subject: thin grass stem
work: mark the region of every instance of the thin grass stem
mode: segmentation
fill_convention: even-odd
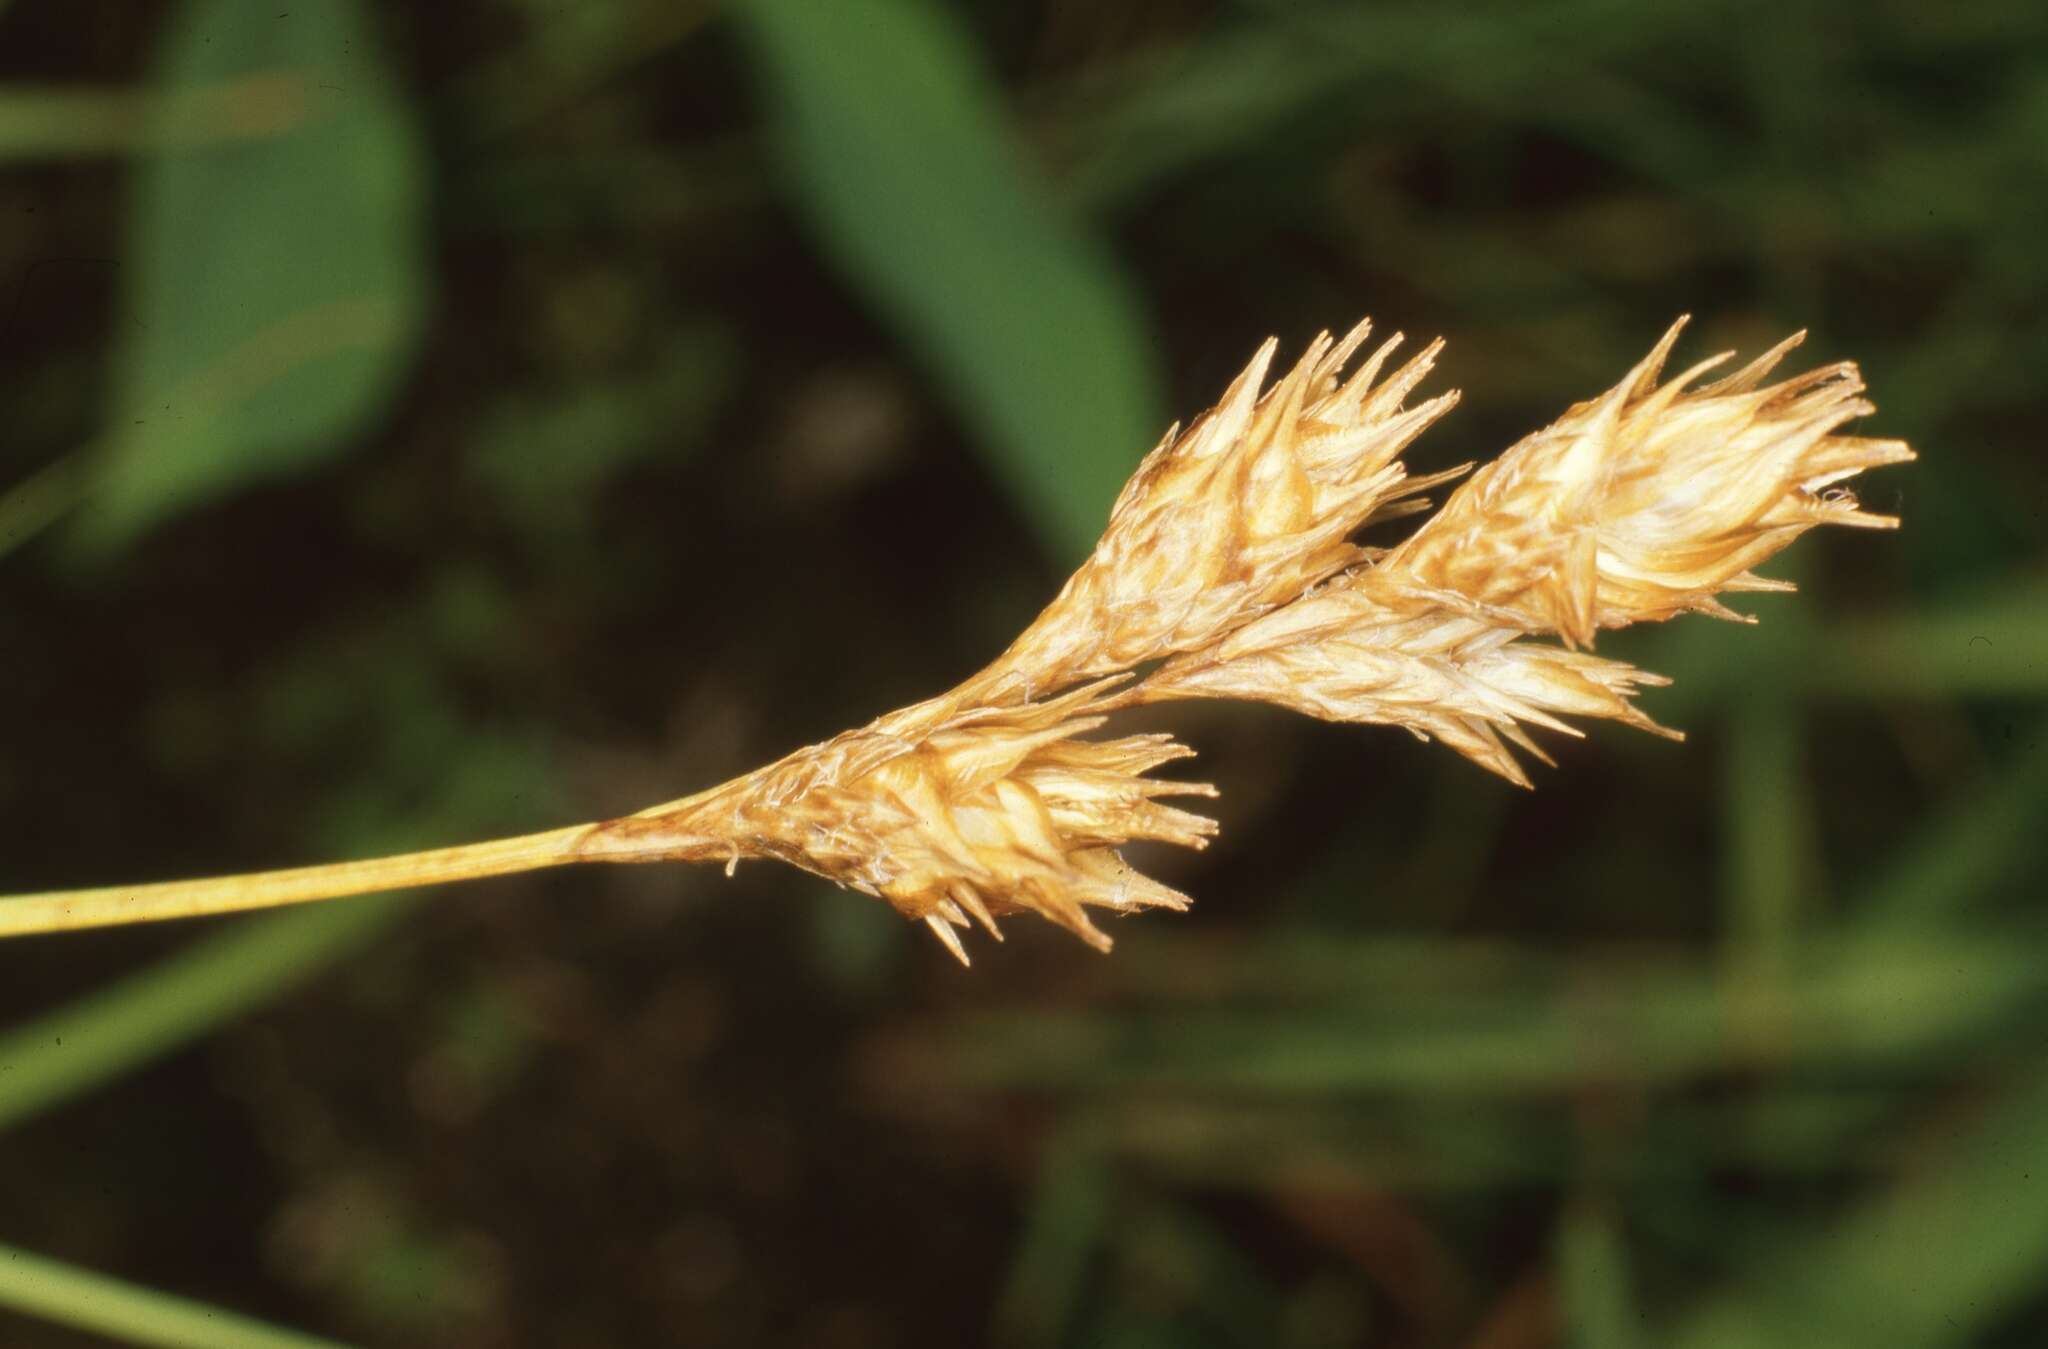
[[[535,870],[599,858],[578,849],[595,826],[579,825],[550,831],[461,846],[315,866],[191,880],[31,894],[0,899],[0,938],[232,913]]]

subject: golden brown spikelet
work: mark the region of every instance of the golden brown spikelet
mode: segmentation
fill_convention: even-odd
[[[1761,381],[1805,335],[1797,333],[1730,377],[1697,389],[1688,386],[1733,354],[1723,352],[1659,386],[1658,375],[1686,320],[1681,318],[1621,384],[1523,440],[1477,472],[1385,565],[1418,585],[1462,594],[1489,606],[1501,621],[1590,646],[1597,631],[1697,611],[1735,618],[1714,596],[1728,589],[1784,589],[1749,572],[1817,523],[1891,528],[1897,520],[1863,513],[1840,482],[1865,469],[1912,459],[1904,443],[1835,434],[1844,423],[1873,411],[1855,364],[1838,363],[1762,388]]]
[[[887,901],[908,917],[925,921],[964,963],[966,955],[953,929],[975,919],[1000,939],[997,916],[1034,911],[1106,951],[1111,943],[1087,914],[1091,907],[1127,913],[1145,907],[1185,908],[1186,897],[1128,868],[1113,850],[1139,838],[1201,848],[1215,829],[1212,820],[1161,803],[1169,795],[1215,795],[1209,785],[1147,778],[1147,771],[1193,753],[1162,734],[1083,741],[1107,720],[1100,708],[1113,681],[1102,681],[1045,702],[996,707],[963,704],[951,695],[888,716],[867,727],[805,749],[714,791],[601,827],[589,845],[590,855],[647,859],[776,858]]]
[[[1269,339],[1216,405],[1182,430],[1177,426],[1146,456],[1121,494],[1095,551],[1037,620],[976,682],[992,698],[1019,696],[1208,645],[1244,622],[1290,600],[1315,582],[1366,558],[1349,537],[1377,515],[1396,513],[1429,483],[1408,482],[1396,455],[1458,400],[1455,391],[1406,409],[1402,401],[1430,371],[1443,343],[1434,342],[1383,380],[1379,377],[1401,337],[1384,342],[1347,378],[1343,369],[1370,335],[1369,320],[1338,340],[1321,333],[1292,368],[1261,394],[1278,342]]]
[[[1559,715],[1612,719],[1676,739],[1631,702],[1637,688],[1669,682],[1630,665],[1528,639],[1530,634],[1556,635],[1570,648],[1591,647],[1598,631],[1696,610],[1735,618],[1715,597],[1722,590],[1789,589],[1749,571],[1816,523],[1893,527],[1897,521],[1863,513],[1839,483],[1866,468],[1912,459],[1904,443],[1838,435],[1841,424],[1872,411],[1854,364],[1836,364],[1766,387],[1757,386],[1801,337],[1797,334],[1717,384],[1689,388],[1701,374],[1728,358],[1718,355],[1660,386],[1656,379],[1686,320],[1681,319],[1615,390],[1571,410],[1478,471],[1406,543],[1203,650],[1172,659],[1138,690],[1143,698],[1236,697],[1272,702],[1330,720],[1392,724],[1438,740],[1518,784],[1530,785],[1504,740],[1548,762],[1523,725],[1580,734]]]
[[[711,790],[625,818],[428,853],[255,875],[18,897],[0,904],[0,935],[214,913],[586,861],[779,859],[889,902],[967,960],[956,929],[1030,911],[1108,949],[1089,912],[1186,907],[1187,897],[1131,870],[1116,850],[1140,839],[1202,848],[1215,825],[1159,799],[1214,790],[1146,775],[1192,752],[1162,734],[1089,740],[1117,707],[1195,697],[1265,700],[1325,719],[1399,725],[1528,786],[1510,745],[1546,761],[1529,728],[1578,733],[1565,718],[1609,719],[1673,737],[1634,706],[1635,692],[1665,679],[1589,652],[1599,630],[1696,611],[1728,616],[1720,591],[1788,588],[1750,570],[1817,523],[1891,527],[1893,519],[1862,513],[1840,483],[1864,469],[1912,458],[1905,444],[1840,434],[1842,425],[1871,411],[1856,367],[1844,362],[1764,386],[1796,336],[1716,384],[1693,386],[1722,356],[1658,383],[1683,319],[1619,385],[1517,444],[1464,485],[1402,545],[1381,555],[1353,541],[1362,525],[1421,506],[1415,494],[1441,478],[1408,479],[1396,456],[1457,399],[1454,393],[1403,407],[1441,347],[1437,342],[1382,379],[1397,337],[1345,375],[1369,328],[1317,338],[1290,371],[1262,392],[1276,346],[1269,340],[1213,410],[1172,432],[1139,464],[1094,552],[1032,626],[991,666],[946,695],[891,714]],[[1164,661],[1136,685],[1131,672]]]
[[[1242,629],[1218,649],[1169,662],[1141,690],[1148,699],[1203,697],[1266,701],[1326,720],[1400,726],[1425,739],[1435,739],[1521,786],[1531,785],[1504,741],[1548,761],[1523,728],[1525,724],[1579,735],[1560,715],[1609,718],[1669,736],[1629,701],[1637,688],[1669,682],[1629,665],[1531,640],[1489,618],[1480,608],[1420,592],[1335,584]]]

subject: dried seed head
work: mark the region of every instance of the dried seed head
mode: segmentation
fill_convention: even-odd
[[[1269,339],[1216,406],[1182,431],[1176,426],[1144,460],[1119,498],[1095,551],[1041,616],[975,684],[990,699],[1020,696],[1200,647],[1368,556],[1348,538],[1373,518],[1416,508],[1413,495],[1429,483],[1405,481],[1398,453],[1457,400],[1452,392],[1407,409],[1402,401],[1431,369],[1442,342],[1434,343],[1376,384],[1400,337],[1385,342],[1348,378],[1342,370],[1370,333],[1362,322],[1340,341],[1321,333],[1289,373],[1260,395],[1278,343]]]
[[[1046,702],[1002,707],[964,705],[954,694],[895,714],[803,751],[706,795],[617,823],[614,852],[657,846],[662,839],[713,839],[697,855],[778,858],[849,887],[883,897],[907,917],[924,921],[964,961],[955,929],[976,920],[1000,939],[995,919],[1007,913],[1034,911],[1106,951],[1111,941],[1091,920],[1087,909],[1185,908],[1187,897],[1129,868],[1114,849],[1139,838],[1202,848],[1215,829],[1212,820],[1162,803],[1160,796],[1215,794],[1208,785],[1147,778],[1148,770],[1193,753],[1165,735],[1142,735],[1095,742],[1078,738],[1102,726],[1108,680]]]
[[[1525,731],[1531,725],[1577,734],[1559,715],[1608,718],[1677,738],[1633,706],[1636,689],[1668,682],[1626,664],[1528,639],[1530,634],[1556,634],[1571,647],[1590,646],[1598,630],[1697,610],[1733,617],[1714,596],[1723,589],[1787,589],[1748,570],[1820,522],[1889,527],[1896,521],[1862,513],[1838,483],[1865,468],[1913,458],[1904,443],[1835,435],[1842,423],[1871,411],[1854,366],[1845,363],[1758,388],[1797,336],[1719,383],[1687,391],[1717,357],[1659,387],[1656,380],[1683,319],[1614,391],[1573,409],[1478,472],[1406,544],[1230,634],[1212,648],[1171,659],[1136,691],[1142,700],[1203,696],[1266,700],[1330,720],[1395,724],[1437,739],[1514,782],[1529,785],[1507,742],[1548,761]]]
[[[1520,786],[1531,785],[1508,747],[1510,743],[1549,763],[1524,726],[1581,734],[1559,716],[1607,717],[1677,739],[1629,702],[1638,687],[1669,682],[1627,664],[1531,640],[1492,619],[1483,608],[1440,595],[1383,585],[1334,585],[1243,628],[1215,652],[1169,661],[1143,688],[1148,698],[1222,697],[1271,702],[1324,720],[1393,725],[1442,743]]]
[[[1658,375],[1686,320],[1681,319],[1619,385],[1512,447],[1453,493],[1442,509],[1386,562],[1418,585],[1465,595],[1492,607],[1504,622],[1590,646],[1598,630],[1698,611],[1736,618],[1715,596],[1729,589],[1786,589],[1749,571],[1817,523],[1893,528],[1895,518],[1865,514],[1840,483],[1865,469],[1912,459],[1904,443],[1835,434],[1844,423],[1873,411],[1853,363],[1835,364],[1762,388],[1761,381],[1804,336],[1794,335],[1731,376],[1694,390],[1687,387],[1733,353],[1719,354],[1660,386]]]
[[[1107,950],[1089,909],[1185,908],[1187,897],[1129,869],[1116,849],[1137,839],[1204,847],[1214,823],[1159,800],[1214,790],[1145,775],[1191,752],[1161,734],[1085,741],[1119,706],[1197,696],[1267,700],[1325,719],[1403,725],[1526,787],[1510,744],[1546,761],[1528,727],[1578,734],[1562,717],[1608,718],[1670,736],[1633,705],[1636,690],[1666,680],[1587,651],[1599,630],[1696,610],[1732,617],[1715,596],[1722,590],[1784,589],[1749,570],[1816,523],[1890,527],[1895,520],[1864,514],[1838,484],[1867,468],[1913,458],[1904,443],[1839,435],[1842,424],[1872,410],[1855,367],[1847,362],[1759,388],[1797,336],[1717,384],[1689,388],[1720,356],[1660,386],[1656,381],[1683,320],[1619,386],[1516,445],[1459,491],[1402,547],[1380,555],[1350,542],[1363,524],[1414,509],[1429,480],[1407,480],[1395,456],[1457,396],[1401,407],[1440,349],[1433,345],[1376,385],[1396,338],[1343,378],[1368,329],[1317,338],[1294,368],[1261,396],[1275,344],[1268,342],[1215,408],[1153,450],[1125,490],[1093,555],[1028,631],[989,668],[946,695],[891,714],[714,789],[625,818],[492,843],[337,866],[13,899],[0,934],[219,912],[579,861],[778,859],[887,900],[967,960],[957,929],[1030,910]],[[1134,666],[1165,658],[1147,680],[1111,693]]]

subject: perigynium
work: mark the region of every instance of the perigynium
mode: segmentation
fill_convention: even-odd
[[[1843,362],[1765,385],[1798,334],[1721,380],[1698,383],[1726,354],[1659,383],[1682,319],[1620,383],[1483,465],[1399,546],[1375,551],[1355,540],[1366,525],[1428,509],[1421,492],[1464,471],[1410,479],[1397,456],[1458,400],[1453,391],[1407,406],[1443,346],[1437,341],[1382,378],[1398,336],[1344,373],[1370,332],[1363,322],[1339,341],[1321,333],[1289,371],[1266,386],[1277,343],[1268,340],[1214,408],[1168,434],[1135,470],[1091,556],[1008,651],[958,687],[706,791],[626,817],[483,844],[288,871],[0,899],[0,936],[227,912],[573,863],[778,859],[888,902],[968,960],[957,930],[1030,911],[1108,950],[1090,912],[1187,907],[1188,897],[1132,870],[1117,850],[1136,839],[1203,848],[1216,825],[1160,798],[1215,794],[1212,787],[1147,775],[1193,752],[1163,734],[1093,738],[1119,708],[1198,697],[1267,701],[1328,720],[1400,725],[1526,787],[1530,780],[1508,746],[1549,762],[1528,728],[1582,734],[1564,718],[1609,719],[1679,739],[1635,706],[1636,691],[1668,680],[1592,652],[1599,631],[1696,612],[1734,619],[1723,592],[1790,589],[1751,570],[1817,523],[1891,529],[1896,519],[1864,513],[1842,483],[1865,469],[1912,459],[1904,443],[1841,434],[1843,425],[1872,411],[1855,365]]]

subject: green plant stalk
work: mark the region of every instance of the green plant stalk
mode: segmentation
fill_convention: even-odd
[[[175,1349],[342,1349],[337,1342],[282,1328],[72,1266],[12,1247],[0,1246],[0,1303],[25,1314],[100,1333],[127,1343]]]

